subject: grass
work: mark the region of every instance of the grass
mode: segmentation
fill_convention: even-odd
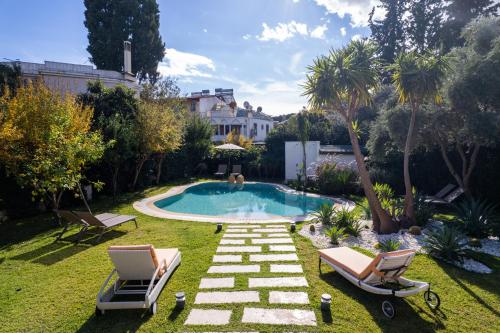
[[[201,278],[205,276],[222,234],[215,234],[215,224],[166,220],[143,215],[133,210],[132,201],[166,191],[168,185],[141,192],[123,195],[114,203],[107,198],[93,204],[95,212],[107,211],[138,215],[139,228],[135,229],[133,223],[128,223],[105,235],[99,244],[93,245],[94,238],[86,239],[78,246],[70,242],[78,230],[72,229],[62,241],[53,243],[59,230],[48,214],[33,218],[8,222],[0,227],[0,315],[2,332],[179,332],[208,330],[201,327],[184,328],[183,323],[191,308]],[[381,298],[362,291],[324,265],[320,275],[316,250],[308,240],[294,233],[293,238],[310,287],[309,295],[319,321],[318,328],[300,328],[295,331],[344,332],[412,331],[419,332],[448,331],[452,332],[495,331],[500,325],[500,301],[498,284],[500,264],[499,259],[486,255],[477,255],[477,259],[486,263],[495,270],[491,275],[481,275],[464,271],[419,254],[406,276],[411,278],[432,282],[433,289],[442,297],[441,311],[433,312],[425,304],[421,295],[396,301],[396,318],[390,321],[383,316],[380,308]],[[95,295],[112,267],[105,248],[113,244],[136,244],[151,243],[158,247],[179,247],[182,253],[182,263],[164,289],[159,299],[157,316],[149,316],[143,311],[112,311],[100,318],[94,317]],[[290,331],[290,327],[243,325],[218,326],[211,331],[257,330],[261,332]],[[326,292],[332,294],[332,312],[330,316],[319,312],[320,296]],[[176,311],[174,293],[181,290],[187,293],[187,308],[180,312]],[[240,316],[243,306],[227,306]],[[241,288],[245,287],[243,277],[237,277],[236,284]],[[265,290],[262,299],[268,298]]]

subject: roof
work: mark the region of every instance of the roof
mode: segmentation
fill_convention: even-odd
[[[237,110],[236,117],[248,117],[248,113],[251,113],[253,118],[271,121],[273,121],[272,117],[264,113],[255,111],[253,110],[249,110],[241,108],[238,108]]]
[[[351,145],[321,145],[320,148],[320,153],[325,154],[331,153],[332,154],[352,154],[353,150]]]

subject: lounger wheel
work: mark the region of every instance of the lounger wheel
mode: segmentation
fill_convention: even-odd
[[[435,309],[439,308],[440,304],[440,299],[438,295],[434,292],[430,290],[427,290],[424,294],[424,299],[427,304],[431,309]]]
[[[95,311],[96,318],[97,317],[99,317],[104,315],[105,313],[105,311],[100,309],[96,306]]]
[[[386,300],[382,302],[382,310],[385,316],[390,319],[393,319],[395,315],[395,309],[393,305],[390,301]]]
[[[157,304],[155,301],[149,308],[149,312],[151,315],[155,315],[157,311]]]

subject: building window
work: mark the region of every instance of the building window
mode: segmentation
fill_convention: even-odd
[[[270,133],[269,132],[269,124],[266,124],[266,134]]]
[[[261,124],[261,130],[264,130],[264,126],[265,125]]]
[[[218,135],[224,135],[224,125],[219,125],[219,128]]]
[[[195,112],[196,110],[196,101],[192,100],[194,101],[191,101],[191,109],[190,107],[191,112]]]
[[[225,135],[229,134],[230,132],[230,125],[225,125]]]
[[[219,132],[219,126],[217,125],[212,125],[213,136],[214,135],[220,135],[218,134]]]
[[[254,123],[253,126],[253,131],[252,136],[257,136],[258,132],[258,127],[256,123]]]

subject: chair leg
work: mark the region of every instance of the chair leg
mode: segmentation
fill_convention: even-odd
[[[137,227],[138,229],[138,225],[136,219],[133,220],[135,224],[136,229]]]
[[[59,241],[62,237],[64,233],[68,230],[69,226],[69,224],[66,224],[61,232],[57,237],[55,241]]]
[[[321,267],[321,258],[320,256],[318,264],[320,276],[322,274]]]
[[[105,228],[101,228],[101,231],[96,241],[96,243],[100,243],[99,242],[101,239],[103,235],[106,230]]]
[[[83,236],[86,232],[88,228],[87,226],[83,226],[77,235],[77,238],[75,242],[77,245],[80,242]]]

